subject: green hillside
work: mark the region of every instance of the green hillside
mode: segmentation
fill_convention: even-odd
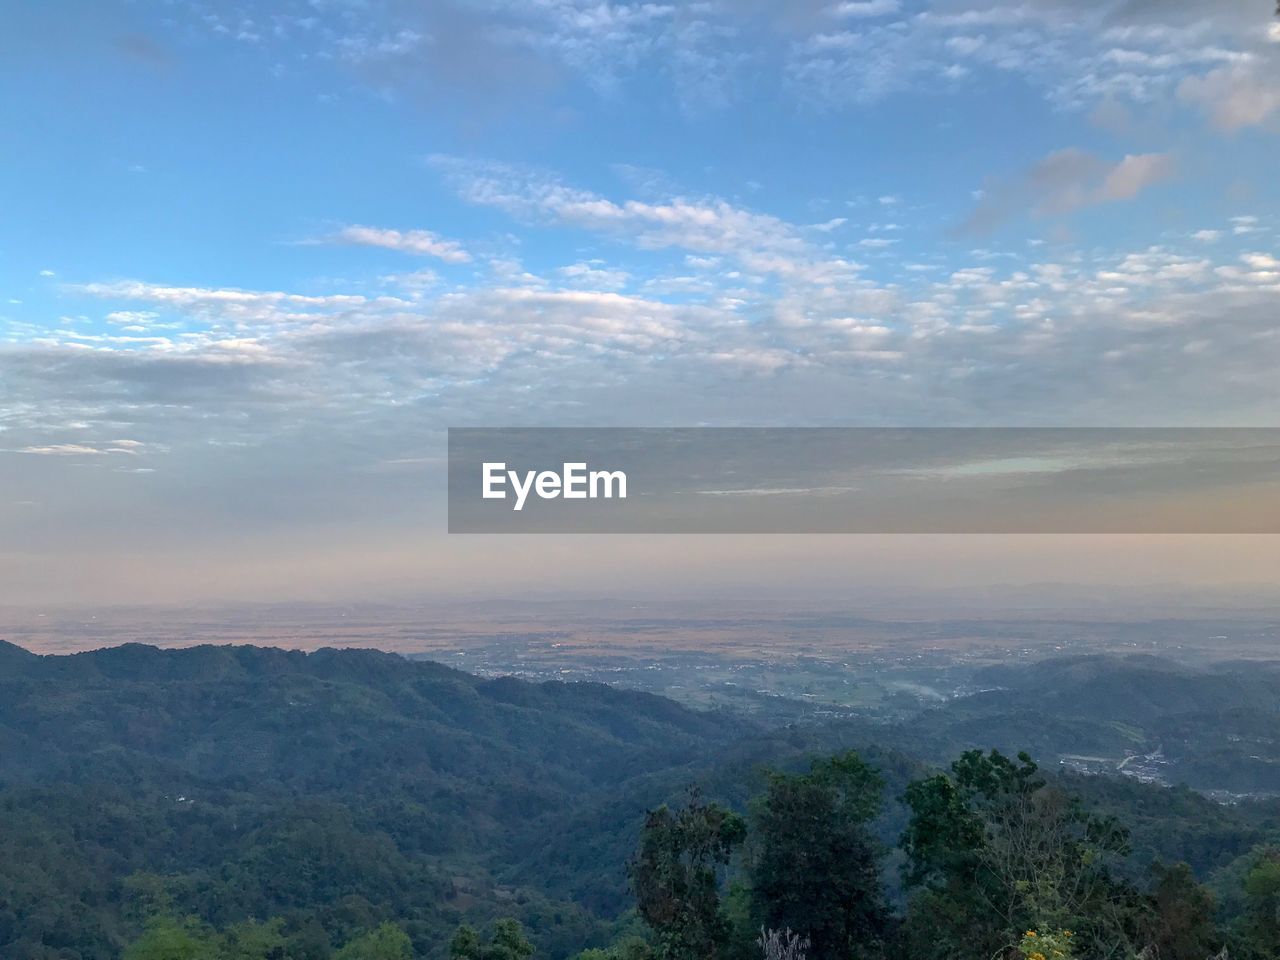
[[[951,702],[896,726],[856,720],[768,729],[732,713],[699,713],[660,697],[588,683],[529,683],[510,678],[484,680],[440,665],[371,651],[324,650],[309,654],[245,646],[167,650],[131,645],[65,657],[36,657],[5,643],[0,651],[0,957],[11,960],[113,960],[156,919],[189,917],[215,931],[275,918],[296,955],[323,959],[332,949],[391,921],[408,935],[415,955],[440,958],[459,923],[518,918],[540,957],[557,960],[609,942],[636,923],[629,867],[649,811],[680,802],[690,784],[731,810],[747,813],[780,771],[801,772],[812,759],[856,748],[884,784],[883,802],[864,830],[885,856],[877,870],[889,908],[905,909],[912,896],[900,870],[906,854],[893,851],[911,821],[910,786],[971,747],[1028,748],[1037,755],[1118,749],[1157,736],[1203,746],[1218,728],[1265,736],[1276,673],[1198,673],[1113,661],[1051,662],[991,676],[1002,688]],[[1118,817],[1129,825],[1133,856],[1114,867],[1126,883],[1143,884],[1150,863],[1187,861],[1203,880],[1235,869],[1280,834],[1280,804],[1222,806],[1195,794],[1114,778],[1084,778],[1049,770],[1092,814]],[[747,869],[740,853],[723,877]],[[1230,766],[1231,750],[1218,750],[1218,763]]]

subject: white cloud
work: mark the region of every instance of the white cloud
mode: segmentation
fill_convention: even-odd
[[[1210,117],[1215,126],[1226,132],[1234,132],[1246,127],[1259,126],[1268,121],[1280,108],[1280,85],[1277,72],[1265,73],[1251,65],[1220,68],[1202,76],[1188,77],[1181,82],[1177,92],[1182,101],[1200,106]]]
[[[565,290],[499,275],[472,287],[427,288],[419,300],[172,287],[135,281],[86,287],[122,313],[159,301],[189,314],[187,329],[164,351],[104,338],[85,343],[65,331],[0,349],[0,379],[7,389],[0,417],[8,451],[85,470],[139,462],[159,479],[199,467],[212,448],[285,489],[297,462],[346,483],[354,464],[386,462],[435,445],[442,425],[494,422],[516,408],[545,423],[668,422],[752,423],[835,408],[891,411],[897,421],[1089,423],[1122,408],[1131,422],[1244,421],[1274,409],[1280,342],[1273,329],[1280,261],[1262,249],[1226,261],[1212,258],[1217,249],[1185,236],[1186,250],[1170,245],[1107,254],[1058,248],[1057,259],[1034,262],[1003,256],[952,269],[902,270],[893,286],[874,283],[855,270],[764,291],[747,282],[745,271],[709,269],[690,278],[685,262],[635,281],[643,296],[603,288],[627,274],[603,256],[574,263],[550,274]],[[1208,408],[1200,385],[1208,381],[1234,384]],[[240,489],[221,493],[242,509]],[[297,316],[298,323],[279,323],[282,310]]]
[[[1132,199],[1148,187],[1172,177],[1177,166],[1169,154],[1143,154],[1127,156],[1108,172],[1098,192],[1090,202],[1099,203]]]
[[[458,242],[441,238],[437,234],[424,230],[403,231],[359,225],[349,225],[340,230],[331,238],[335,242],[378,247],[418,255],[435,257],[449,263],[457,264],[470,262],[471,256]]]
[[[835,15],[842,18],[872,18],[886,16],[897,13],[901,10],[901,0],[846,0],[835,6],[834,11]]]
[[[1245,266],[1226,265],[1218,268],[1217,274],[1228,281],[1259,285],[1265,289],[1280,291],[1280,260],[1271,254],[1263,252],[1249,252],[1241,255],[1238,261]]]
[[[76,289],[93,296],[166,303],[182,306],[195,303],[210,302],[234,304],[293,304],[311,306],[353,305],[365,302],[366,298],[354,295],[306,295],[275,291],[257,291],[231,288],[176,287],[137,281],[115,281],[79,285]]]
[[[392,274],[384,275],[379,278],[382,282],[398,287],[412,295],[417,295],[429,288],[436,286],[440,281],[440,276],[434,271],[426,268],[402,274]]]
[[[599,261],[591,263],[578,263],[559,268],[556,272],[568,282],[576,286],[589,287],[600,290],[620,290],[626,286],[630,278],[627,271],[603,266]]]
[[[678,197],[660,203],[632,200],[617,202],[588,191],[574,188],[546,175],[501,164],[469,162],[437,155],[432,161],[450,177],[463,199],[473,203],[500,208],[518,217],[566,225],[628,239],[642,250],[677,248],[697,254],[731,255],[746,269],[799,282],[828,282],[832,277],[853,275],[860,265],[824,255],[803,237],[803,228],[771,215],[751,211],[715,197],[693,199]]]
[[[1131,200],[1150,187],[1171,178],[1176,173],[1176,161],[1168,154],[1129,155],[1114,164],[1084,150],[1069,148],[1049,154],[1016,177],[991,183],[982,193],[982,200],[958,229],[961,233],[988,233],[1008,220],[1026,212],[1038,217],[1063,217],[1090,206]]]
[[[114,454],[137,455],[146,444],[133,440],[116,440],[98,444],[64,443],[28,446],[20,448],[17,452],[30,455],[67,457],[78,456],[102,456]]]
[[[707,256],[700,256],[691,254],[687,254],[684,258],[684,262],[689,266],[701,269],[711,269],[719,266],[722,262],[719,257]]]
[[[27,454],[51,456],[101,455],[107,452],[94,447],[78,444],[56,444],[43,446],[30,446],[21,448],[19,452]]]
[[[108,322],[115,324],[138,326],[145,326],[160,315],[152,311],[121,310],[109,312],[105,318]]]
[[[1207,66],[1232,71],[1258,63],[1275,47],[1280,27],[1267,21],[1266,0],[1122,0],[930,0],[740,0],[688,3],[545,0],[534,2],[408,4],[389,0],[366,0],[357,19],[346,4],[313,4],[306,17],[280,15],[258,38],[255,51],[275,70],[286,55],[343,66],[381,94],[506,109],[580,85],[613,99],[637,78],[668,85],[662,93],[687,112],[738,106],[757,78],[782,86],[806,104],[837,108],[868,103],[901,93],[951,95],[961,77],[969,85],[1015,77],[1060,107],[1089,112],[1101,104],[1143,108],[1175,99],[1183,82],[1194,99],[1200,82],[1215,86],[1231,75],[1198,77]],[[1224,125],[1254,122],[1272,68],[1249,77],[1250,94],[1205,90]],[[223,39],[242,33],[231,18],[205,13],[195,26]]]

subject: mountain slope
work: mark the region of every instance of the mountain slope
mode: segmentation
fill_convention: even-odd
[[[34,657],[14,647],[0,650],[12,667],[0,674],[0,957],[23,956],[14,937],[70,937],[83,958],[115,958],[143,902],[158,899],[221,924],[275,913],[331,928],[334,935],[390,917],[409,922],[421,943],[444,943],[451,928],[470,911],[522,914],[542,948],[554,956],[599,936],[602,923],[573,904],[547,901],[536,873],[496,879],[514,857],[508,852],[537,845],[540,827],[635,777],[680,770],[753,729],[739,719],[697,713],[657,696],[591,684],[531,684],[508,678],[487,681],[439,665],[371,651],[324,650],[310,654],[248,647],[169,650],[132,645],[65,657]]]

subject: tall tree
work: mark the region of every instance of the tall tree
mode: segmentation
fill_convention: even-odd
[[[805,955],[812,960],[857,960],[880,953],[888,921],[879,868],[880,852],[866,825],[880,811],[883,780],[853,752],[814,763],[807,775],[772,774],[765,794],[754,804],[752,815],[753,854],[750,866],[750,887],[754,919],[766,928],[791,930],[810,941]]]
[[[1152,870],[1154,883],[1151,895],[1151,906],[1144,936],[1145,944],[1151,947],[1159,960],[1204,960],[1219,951],[1222,945],[1214,920],[1214,900],[1208,890],[1197,882],[1189,866],[1185,862],[1169,867],[1157,864]]]
[[[647,814],[638,852],[627,867],[642,920],[654,931],[660,956],[665,960],[713,960],[722,954],[729,929],[720,905],[720,876],[746,832],[742,817],[714,803],[704,803],[696,790],[691,791],[687,805],[676,814],[664,806]]]
[[[1259,957],[1273,956],[1280,945],[1280,849],[1269,849],[1261,852],[1255,864],[1246,876],[1244,882],[1244,891],[1247,899],[1246,916],[1247,946]]]

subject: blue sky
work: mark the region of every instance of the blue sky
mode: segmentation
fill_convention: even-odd
[[[8,558],[30,572],[82,555],[89,584],[119,538],[138,538],[139,557],[166,556],[166,530],[230,559],[244,554],[236,531],[304,540],[338,521],[395,553],[396,531],[438,483],[443,428],[487,424],[1274,424],[1280,363],[1277,138],[1280,128],[1280,29],[1271,0],[712,0],[674,3],[589,0],[303,0],[238,4],[159,1],[9,5],[0,42],[0,516],[8,542],[36,544]]]

